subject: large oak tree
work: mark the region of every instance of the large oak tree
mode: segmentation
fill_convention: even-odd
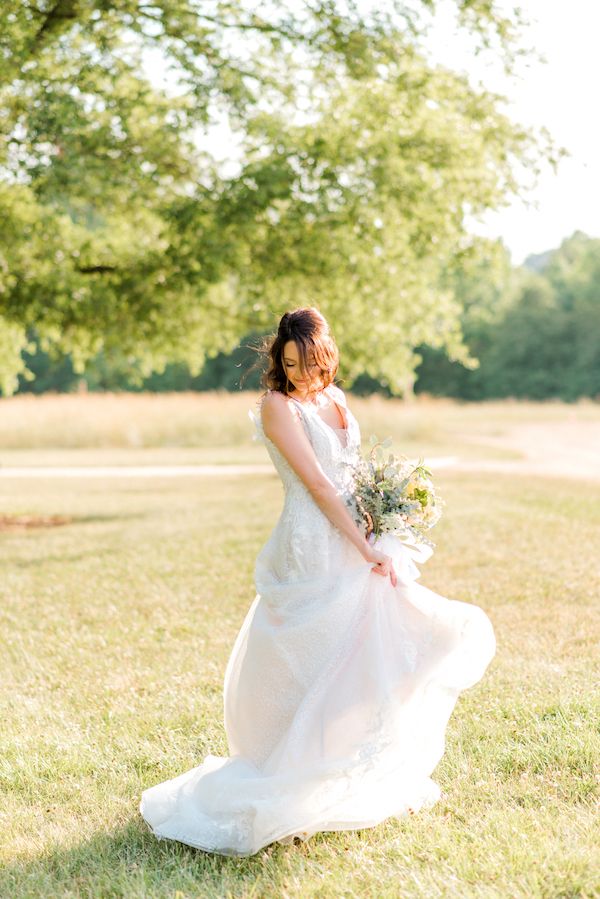
[[[467,217],[498,206],[522,188],[519,179],[559,156],[546,132],[534,133],[510,121],[502,110],[502,98],[470,83],[465,76],[433,63],[427,51],[427,22],[438,6],[433,0],[383,0],[374,10],[353,0],[245,2],[215,0],[9,0],[3,3],[0,48],[0,388],[10,394],[23,367],[21,353],[33,328],[45,349],[71,353],[79,371],[98,350],[123,352],[141,374],[162,368],[167,361],[185,361],[197,372],[208,354],[231,349],[246,332],[271,328],[286,307],[313,303],[330,318],[342,349],[347,379],[364,370],[401,392],[418,361],[413,349],[422,343],[445,348],[452,358],[471,364],[460,335],[460,301],[449,273],[491,251],[489,244],[470,235]],[[471,36],[473,50],[497,53],[510,71],[520,52],[518,15],[501,16],[493,0],[454,0],[458,22]],[[214,155],[211,127],[225,120],[236,140],[235,168],[224,169]],[[171,86],[164,86],[152,69],[169,67]]]

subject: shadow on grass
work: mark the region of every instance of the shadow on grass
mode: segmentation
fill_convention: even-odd
[[[96,544],[87,550],[75,553],[57,552],[39,553],[40,547],[44,548],[45,544],[40,544],[40,528],[28,527],[15,529],[0,530],[0,540],[10,540],[13,547],[24,549],[34,545],[38,554],[31,558],[25,558],[19,555],[10,556],[3,556],[3,561],[7,564],[13,564],[22,569],[40,567],[47,563],[67,563],[78,562],[91,558],[114,557],[114,545],[108,545],[104,548]],[[132,512],[113,515],[105,515],[97,514],[91,515],[75,516],[55,530],[70,534],[70,543],[72,547],[73,528],[82,525],[104,524],[151,518],[153,512]]]
[[[101,550],[96,548],[88,551],[74,554],[49,554],[36,558],[24,559],[20,557],[4,557],[3,561],[7,563],[11,563],[22,569],[32,569],[40,567],[48,563],[75,563],[93,558],[114,557],[114,549]]]
[[[120,512],[116,514],[60,515],[37,516],[31,515],[8,515],[0,516],[0,531],[4,530],[16,535],[45,530],[59,528],[63,530],[82,524],[115,522],[147,518],[151,516],[153,512]]]
[[[21,897],[41,897],[65,895],[106,896],[174,896],[177,890],[193,892],[193,896],[211,896],[242,895],[247,890],[255,890],[264,877],[268,875],[268,887],[273,895],[282,895],[287,865],[278,866],[278,856],[284,857],[289,852],[302,851],[302,847],[286,847],[275,844],[248,858],[228,857],[205,852],[171,840],[158,840],[143,821],[139,823],[133,821],[108,833],[100,832],[74,846],[47,851],[35,858],[16,859],[3,865],[0,871],[0,896]]]
[[[72,524],[104,523],[138,519],[139,520],[151,517],[153,512],[120,512],[117,514],[110,515],[106,514],[95,514],[76,516],[72,519]]]

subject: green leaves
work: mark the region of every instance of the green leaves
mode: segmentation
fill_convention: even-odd
[[[419,371],[419,387],[433,393],[476,399],[510,396],[534,399],[557,397],[570,401],[583,396],[595,397],[600,395],[600,293],[600,242],[577,231],[556,250],[530,259],[524,267],[507,272],[503,285],[496,283],[494,273],[487,279],[483,271],[473,273],[469,280],[463,279],[468,304],[463,316],[463,325],[468,343],[480,362],[476,371],[463,371],[432,355],[426,358]]]
[[[367,533],[372,532],[377,536],[383,533],[394,533],[400,535],[407,535],[432,547],[433,543],[425,536],[425,532],[439,520],[444,502],[436,493],[430,474],[423,464],[422,457],[415,466],[407,457],[389,454],[387,465],[383,458],[383,443],[391,442],[391,437],[380,443],[374,435],[370,436],[371,449],[367,456],[356,459],[352,474],[352,492],[360,523]]]
[[[119,353],[136,371],[160,370],[169,361],[182,361],[197,371],[207,354],[231,350],[243,334],[271,329],[287,307],[316,303],[330,320],[342,353],[342,375],[348,383],[364,371],[400,393],[411,389],[418,345],[431,343],[466,363],[469,357],[460,332],[461,301],[446,273],[460,266],[466,255],[478,256],[480,243],[465,230],[464,209],[479,211],[499,205],[515,187],[512,164],[534,165],[533,139],[500,113],[497,98],[471,87],[465,78],[432,65],[421,48],[420,3],[388,4],[364,17],[330,2],[301,9],[281,2],[260,10],[242,3],[116,0],[66,0],[47,4],[8,2],[0,45],[0,201],[7,223],[0,277],[0,313],[11,327],[32,327],[58,351],[72,353],[79,368],[98,351]],[[228,176],[209,150],[210,122],[229,120],[239,148],[238,170]],[[478,41],[495,30],[507,36],[502,19],[486,4],[456,5]],[[151,70],[172,65],[168,93]]]
[[[17,324],[12,323],[0,317],[0,391],[6,395],[14,393],[17,387],[19,375],[31,380],[31,373],[27,370],[21,354],[24,351],[33,352],[34,345],[28,341],[25,329]]]

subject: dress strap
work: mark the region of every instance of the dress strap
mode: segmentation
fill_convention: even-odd
[[[294,398],[293,396],[289,395],[287,399],[292,400],[293,404],[291,407],[294,414],[298,420],[302,421],[305,410],[302,403]]]
[[[347,409],[347,402],[345,394],[343,390],[338,386],[332,382],[324,389],[324,393],[325,393],[339,405],[340,405]]]

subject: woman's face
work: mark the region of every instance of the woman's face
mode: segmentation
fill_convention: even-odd
[[[283,347],[282,359],[284,370],[289,380],[300,394],[305,394],[308,390],[320,376],[320,369],[314,360],[314,356],[309,352],[307,361],[308,367],[308,372],[302,373],[300,366],[300,359],[298,349],[295,341],[289,340]]]

